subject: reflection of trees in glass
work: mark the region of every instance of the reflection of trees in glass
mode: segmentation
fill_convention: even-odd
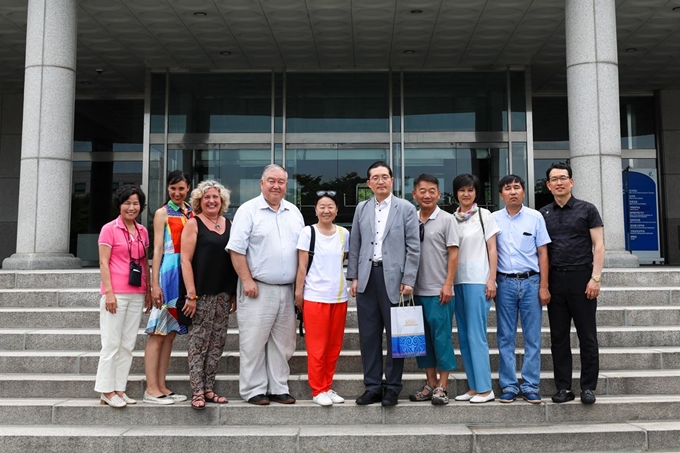
[[[307,174],[294,174],[293,177],[297,183],[298,191],[296,198],[297,203],[301,210],[307,224],[316,223],[316,219],[313,207],[316,199],[316,192],[322,190],[333,190],[339,193],[337,194],[339,212],[335,222],[344,225],[351,224],[354,211],[354,207],[357,203],[357,185],[365,183],[365,179],[355,172],[350,172],[345,175],[323,182],[321,176],[314,176]]]

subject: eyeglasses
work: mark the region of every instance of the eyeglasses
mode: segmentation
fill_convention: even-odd
[[[564,182],[568,181],[571,178],[568,176],[563,175],[558,177],[553,177],[549,180],[551,183]]]
[[[388,175],[382,175],[380,176],[374,176],[370,178],[371,181],[375,183],[379,182],[380,181],[384,182],[388,182],[392,177]]]
[[[420,242],[423,242],[425,234],[424,225],[424,223],[419,223],[419,228]]]
[[[327,196],[334,197],[337,195],[337,192],[333,190],[321,190],[316,192],[316,196],[319,197]]]

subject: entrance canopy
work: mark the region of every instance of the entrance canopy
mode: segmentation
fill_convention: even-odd
[[[82,95],[143,93],[145,69],[184,69],[194,72],[210,70],[293,70],[454,68],[480,70],[509,65],[526,65],[531,67],[533,93],[560,93],[566,91],[565,1],[571,0],[159,0],[78,0],[77,92]],[[616,0],[618,51],[621,91],[643,91],[680,88],[680,2],[664,0]],[[3,0],[0,5],[0,92],[19,92],[23,89],[26,34],[27,0]]]

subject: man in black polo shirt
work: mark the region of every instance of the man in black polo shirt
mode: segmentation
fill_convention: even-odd
[[[572,358],[570,346],[570,326],[573,318],[580,344],[581,370],[580,383],[582,404],[593,404],[596,399],[594,394],[599,372],[599,358],[596,322],[597,297],[600,291],[600,281],[605,252],[603,233],[603,223],[597,208],[591,203],[574,198],[571,194],[573,183],[571,167],[565,164],[553,164],[546,173],[548,187],[554,197],[554,202],[540,209],[552,242],[548,244],[550,270],[549,277],[549,287],[552,298],[548,306],[554,374],[557,393],[551,398],[556,404],[574,400],[575,396],[571,391],[572,371]]]

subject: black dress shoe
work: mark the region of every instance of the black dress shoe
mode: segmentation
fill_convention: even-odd
[[[293,396],[287,393],[285,394],[273,394],[267,395],[269,399],[269,400],[282,404],[293,404],[297,401],[296,400]]]
[[[560,390],[552,397],[552,401],[556,403],[562,403],[574,400],[575,396],[573,392],[563,389],[561,390]]]
[[[270,404],[270,400],[263,394],[259,394],[249,399],[247,402],[251,404],[258,405],[268,405]]]
[[[592,390],[584,390],[581,394],[581,402],[584,404],[591,404],[595,403],[596,399],[596,398]]]
[[[381,401],[382,399],[379,394],[369,390],[366,390],[363,395],[356,399],[356,404],[361,405],[366,405],[376,403]]]
[[[395,391],[391,389],[386,389],[384,393],[384,395],[382,399],[382,406],[393,406],[398,404],[398,393]]]

